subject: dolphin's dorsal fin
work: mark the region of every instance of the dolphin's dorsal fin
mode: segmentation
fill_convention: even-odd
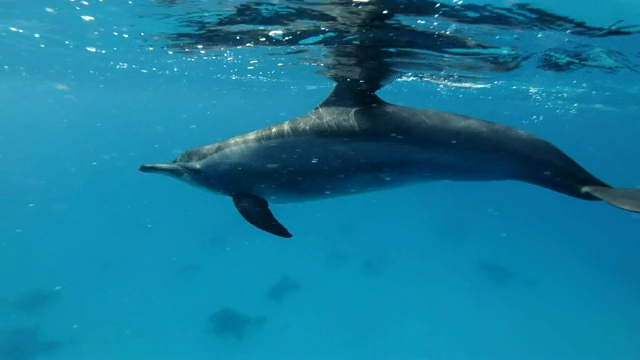
[[[385,104],[385,102],[376,95],[374,91],[369,90],[360,82],[356,80],[346,80],[342,81],[338,81],[330,94],[317,107],[370,107]]]

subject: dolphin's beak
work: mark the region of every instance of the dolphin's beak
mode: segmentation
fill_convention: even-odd
[[[146,173],[157,173],[174,176],[179,177],[184,175],[185,171],[183,168],[175,164],[170,163],[168,164],[144,164],[140,166],[139,170]]]

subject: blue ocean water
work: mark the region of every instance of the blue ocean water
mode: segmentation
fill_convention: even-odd
[[[288,58],[274,58],[258,48],[227,48],[221,60],[166,50],[150,40],[149,33],[170,30],[175,24],[148,15],[161,10],[155,1],[34,1],[0,0],[0,273],[0,360],[70,359],[640,359],[640,217],[599,202],[585,202],[519,182],[441,182],[323,201],[271,206],[296,237],[280,239],[251,227],[238,215],[229,199],[165,178],[138,172],[141,163],[170,161],[181,152],[305,114],[327,96],[333,83],[316,73],[318,64],[277,65]],[[589,68],[568,72],[544,72],[531,65],[470,84],[419,80],[408,75],[380,90],[380,97],[396,104],[454,112],[514,126],[553,142],[602,180],[621,187],[640,187],[639,40],[638,34],[607,38],[580,38],[582,44],[627,54],[627,68],[611,71]],[[598,26],[607,26],[621,19],[631,24],[639,18],[640,8],[630,1],[618,0],[586,7],[580,2],[533,1],[533,5]],[[227,307],[251,323],[241,339],[216,335],[207,319]],[[535,32],[516,46],[534,50],[576,40],[565,32]],[[300,286],[279,300],[269,297],[269,290],[285,275]],[[203,6],[208,1],[177,2],[179,6]],[[496,29],[487,29],[497,37],[508,35]],[[267,319],[261,325],[252,320],[261,315]],[[507,7],[512,1],[493,1]]]

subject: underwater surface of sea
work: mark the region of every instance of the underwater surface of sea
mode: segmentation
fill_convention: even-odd
[[[278,219],[295,235],[292,239],[279,238],[250,226],[236,211],[231,200],[162,176],[138,172],[140,163],[171,161],[182,152],[306,114],[326,97],[333,85],[324,68],[340,49],[360,48],[352,39],[353,22],[337,18],[370,2],[279,1],[131,0],[0,0],[0,360],[229,359],[325,359],[640,360],[640,216],[600,202],[584,201],[521,182],[439,182],[312,202],[271,205]],[[406,106],[458,113],[516,127],[554,143],[601,180],[619,187],[640,187],[640,7],[636,1],[530,1],[529,6],[507,1],[423,1],[382,1],[383,25],[360,28],[374,53],[375,71],[393,69],[394,77],[378,93],[386,101]]]

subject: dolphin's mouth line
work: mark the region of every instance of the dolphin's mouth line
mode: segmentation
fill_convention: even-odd
[[[184,169],[178,165],[171,163],[167,164],[146,164],[140,165],[139,170],[146,173],[158,173],[170,175],[177,175],[183,173]]]
[[[141,166],[140,164],[139,170],[142,172],[148,173],[155,172],[159,172],[161,167],[159,165],[155,164],[142,164]]]

